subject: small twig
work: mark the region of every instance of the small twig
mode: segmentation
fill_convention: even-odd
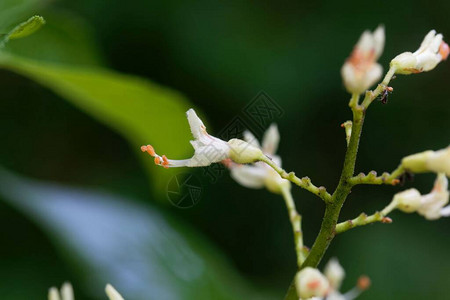
[[[372,215],[368,216],[367,214],[363,213],[360,214],[357,218],[350,220],[345,221],[337,224],[335,229],[336,233],[337,234],[341,233],[353,228],[357,227],[362,226],[376,222],[388,223],[392,223],[392,219],[386,217],[384,213],[382,212],[377,212]]]
[[[316,195],[326,202],[331,202],[331,195],[327,192],[326,188],[322,186],[318,187],[314,185],[311,181],[309,177],[305,177],[301,178],[297,177],[294,172],[287,173],[286,171],[277,165],[268,157],[265,157],[260,160],[265,163],[274,169],[281,177],[290,181],[300,187]]]
[[[297,212],[293,198],[289,187],[285,187],[281,189],[281,191],[288,211],[289,217],[292,227],[294,236],[294,240],[297,258],[297,264],[299,269],[305,259],[305,255],[303,243],[303,235],[301,227],[301,215]]]
[[[383,184],[390,185],[397,185],[400,181],[399,177],[406,171],[401,165],[391,173],[384,172],[381,176],[377,176],[377,172],[371,171],[367,176],[363,173],[350,178],[348,181],[351,185],[366,184],[370,184],[379,185]]]

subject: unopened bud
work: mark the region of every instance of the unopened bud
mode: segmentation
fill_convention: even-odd
[[[316,269],[309,267],[307,267],[298,272],[295,279],[297,292],[298,296],[302,299],[308,299],[312,297],[324,297],[327,293],[330,287],[328,281],[322,273]]]
[[[396,203],[396,208],[404,212],[409,213],[415,212],[420,206],[421,204],[421,195],[419,191],[415,189],[409,189],[402,192],[396,194],[393,199],[394,203]]]
[[[230,148],[229,158],[230,158],[235,162],[241,164],[253,163],[261,159],[264,155],[262,151],[258,148],[254,146],[249,143],[239,139],[234,138],[228,141],[228,144]]]
[[[414,173],[429,172],[444,173],[448,176],[450,176],[450,146],[446,148],[438,151],[432,151],[430,150],[408,156],[402,159],[402,166],[409,171]]]

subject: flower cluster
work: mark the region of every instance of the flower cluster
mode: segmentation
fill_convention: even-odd
[[[355,227],[377,222],[389,223],[393,221],[385,216],[395,209],[408,213],[416,212],[429,220],[433,220],[450,215],[448,183],[447,176],[450,176],[450,147],[436,151],[430,150],[404,157],[399,167],[390,174],[386,172],[379,177],[374,170],[367,175],[363,174],[353,176],[359,140],[367,109],[372,102],[380,96],[383,103],[387,102],[387,95],[394,90],[388,85],[395,74],[407,74],[418,73],[432,70],[442,61],[447,59],[450,51],[442,36],[433,30],[427,34],[419,49],[414,53],[406,52],[397,56],[391,61],[389,71],[374,91],[366,91],[382,77],[382,67],[377,61],[383,51],[385,39],[384,27],[380,26],[373,32],[365,31],[360,38],[341,70],[343,81],[348,92],[352,94],[349,104],[353,114],[353,121],[348,121],[341,125],[345,128],[347,141],[347,151],[340,180],[334,193],[329,194],[324,186],[316,187],[308,177],[299,178],[292,172],[287,172],[281,168],[281,159],[276,153],[280,138],[277,126],[273,123],[266,131],[261,143],[247,130],[244,134],[244,140],[236,139],[225,141],[208,134],[204,125],[193,109],[187,110],[187,117],[194,140],[190,142],[196,151],[191,159],[175,160],[157,154],[151,145],[142,146],[141,150],[150,154],[154,159],[156,164],[165,167],[196,167],[207,166],[213,163],[222,163],[229,168],[232,178],[240,184],[249,188],[265,188],[274,193],[281,194],[287,207],[292,227],[299,271],[295,278],[295,289],[291,289],[290,299],[339,300],[350,300],[355,298],[370,285],[370,279],[361,276],[355,288],[344,294],[339,291],[345,272],[336,259],[330,260],[322,273],[317,269],[309,266],[317,266],[322,258],[331,241],[335,236]],[[338,223],[339,215],[344,202],[354,186],[360,184],[385,184],[396,185],[409,173],[435,172],[437,176],[432,191],[424,195],[414,188],[397,193],[389,205],[381,211],[369,216],[363,213],[354,219]],[[297,210],[291,191],[291,182],[321,198],[325,203],[327,208],[320,232],[310,250],[304,246],[301,221],[302,217]],[[360,104],[360,95],[365,92],[364,99]]]
[[[345,276],[345,271],[339,263],[337,259],[333,258],[326,264],[323,275],[318,269],[307,267],[298,272],[295,280],[297,292],[301,300],[311,299],[316,300],[320,300],[324,299],[329,300],[352,300],[359,296],[359,294],[370,286],[370,279],[364,275],[360,277],[356,286],[345,294],[340,293],[339,289]]]
[[[71,284],[66,282],[62,286],[60,290],[59,290],[55,287],[51,287],[49,290],[48,296],[48,300],[73,300],[75,299],[73,289]],[[107,284],[105,290],[106,293],[109,299],[110,300],[124,300],[124,299],[114,288],[114,287],[109,284]]]

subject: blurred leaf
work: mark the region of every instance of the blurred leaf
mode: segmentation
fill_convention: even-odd
[[[101,295],[105,283],[110,282],[128,299],[249,299],[249,289],[239,276],[229,266],[224,258],[210,245],[204,241],[183,223],[159,212],[155,207],[143,206],[124,198],[105,193],[65,187],[21,178],[0,168],[0,195],[9,203],[27,215],[45,230],[61,248],[63,254],[81,274],[87,288],[92,295]]]
[[[8,33],[7,38],[7,39],[11,40],[12,39],[18,39],[26,37],[34,33],[42,27],[45,23],[44,17],[35,15],[27,20],[28,21],[23,22],[15,27],[15,28]]]
[[[88,24],[82,19],[73,14],[66,11],[53,9],[44,11],[46,22],[45,28],[30,36],[25,39],[17,40],[7,45],[7,50],[15,54],[38,60],[70,64],[97,66],[104,64],[93,36],[92,31]]]
[[[155,84],[147,80],[99,68],[85,68],[52,64],[25,59],[5,53],[0,53],[0,67],[10,70],[34,80],[58,94],[86,112],[119,132],[130,141],[135,151],[140,151],[141,144],[154,144],[160,153],[166,153],[174,158],[186,158],[192,149],[188,141],[190,137],[189,127],[186,120],[185,113],[190,106],[184,97],[178,93]],[[152,181],[157,187],[156,191],[162,193],[165,189],[168,181],[175,171],[162,169],[153,165],[153,159],[147,155],[139,153],[149,170],[157,172]],[[106,145],[104,151],[115,151]]]

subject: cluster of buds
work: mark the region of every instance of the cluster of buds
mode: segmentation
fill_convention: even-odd
[[[396,194],[393,199],[389,207],[396,208],[407,213],[411,213],[416,212],[423,216],[429,220],[435,220],[443,217],[450,216],[450,206],[443,207],[449,203],[448,180],[444,173],[439,173],[435,181],[434,186],[431,192],[422,196],[419,191],[415,189],[410,189]]]
[[[446,60],[450,52],[449,47],[443,40],[443,34],[436,34],[436,30],[431,30],[425,37],[419,49],[413,53],[409,52],[405,52],[400,54],[393,59],[390,64],[395,69],[397,74],[409,74],[429,71],[435,68],[440,61]]]
[[[344,294],[340,293],[339,290],[342,282],[345,276],[345,271],[336,259],[331,259],[326,266],[323,275],[318,269],[307,267],[298,272],[295,279],[297,293],[301,300],[311,299],[318,300],[326,299],[329,300],[351,300],[356,298],[363,291],[369,288],[370,284],[370,279],[366,276],[361,276],[358,280],[357,285],[350,291]]]
[[[73,289],[71,284],[69,283],[64,283],[59,291],[56,287],[54,287],[50,288],[49,291],[48,296],[48,300],[73,300],[75,299]],[[124,299],[114,288],[114,287],[109,284],[107,284],[105,290],[106,293],[109,299],[110,300],[124,300]]]
[[[366,31],[363,33],[350,56],[343,65],[341,72],[344,84],[348,92],[354,94],[361,94],[378,81],[382,74],[382,67],[376,62],[382,53],[384,46],[385,39],[384,28],[380,26],[372,33]],[[446,60],[450,53],[449,46],[443,40],[443,34],[436,34],[436,30],[431,30],[425,37],[418,50],[414,52],[405,52],[398,55],[391,61],[390,66],[394,70],[396,74],[406,74],[419,73],[432,70],[443,60]]]
[[[242,164],[257,162],[263,155],[262,151],[258,148],[253,146],[247,142],[237,139],[232,139],[227,142],[208,134],[205,126],[193,109],[189,109],[186,114],[194,140],[191,143],[195,151],[194,155],[191,159],[178,160],[168,159],[165,155],[159,156],[151,145],[145,145],[141,147],[141,151],[146,152],[152,156],[156,165],[164,166],[164,168],[175,167],[201,167],[211,165],[212,163],[225,162],[230,159],[231,161]]]

